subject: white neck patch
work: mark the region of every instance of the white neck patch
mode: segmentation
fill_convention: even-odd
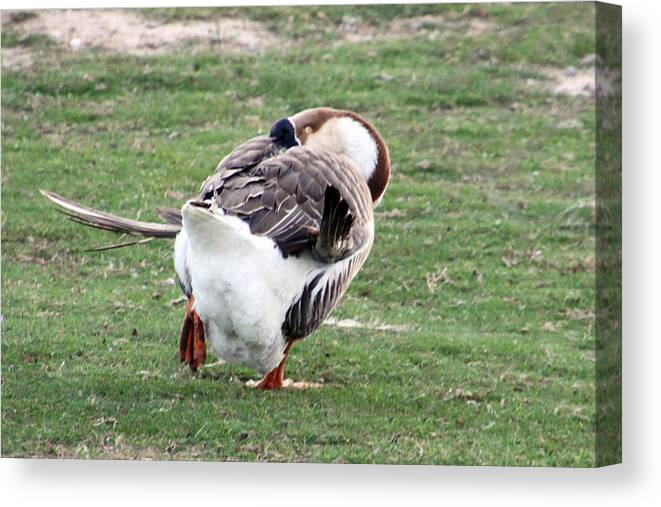
[[[343,117],[337,119],[339,130],[344,138],[345,154],[356,163],[356,167],[361,173],[367,182],[376,168],[378,153],[378,148],[375,141],[369,132],[362,124],[351,118],[347,117]]]
[[[375,141],[367,129],[359,122],[349,117],[341,117],[328,120],[319,131],[309,136],[306,146],[322,148],[348,157],[367,182],[377,166],[378,148]]]

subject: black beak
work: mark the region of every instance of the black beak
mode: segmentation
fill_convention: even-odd
[[[270,135],[280,145],[287,149],[300,144],[296,139],[294,126],[290,120],[286,118],[284,118],[275,122],[271,128]]]

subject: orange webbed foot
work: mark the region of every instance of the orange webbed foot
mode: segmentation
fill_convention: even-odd
[[[285,364],[292,341],[288,339],[284,352],[284,356],[283,358],[277,367],[265,374],[265,375],[261,381],[249,380],[245,383],[249,387],[257,388],[265,390],[270,390],[286,388],[300,389],[311,388],[318,388],[323,386],[324,384],[303,382],[295,382],[290,379],[284,379]]]

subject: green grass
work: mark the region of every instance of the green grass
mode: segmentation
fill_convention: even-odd
[[[267,23],[280,37],[296,39],[288,48],[257,55],[197,54],[192,62],[185,54],[143,58],[86,51],[73,54],[53,51],[30,68],[2,74],[2,453],[9,456],[462,464],[592,466],[595,459],[594,217],[590,205],[594,198],[594,100],[554,96],[525,84],[541,65],[575,65],[585,53],[595,52],[591,4],[484,6],[329,7],[300,9],[258,9],[227,11]],[[408,332],[325,326],[292,349],[287,374],[296,379],[325,381],[323,390],[258,392],[242,385],[256,373],[237,366],[211,366],[196,377],[178,365],[177,341],[184,310],[169,303],[180,295],[173,278],[172,243],[155,241],[136,248],[89,254],[84,249],[115,241],[114,237],[64,221],[37,193],[43,187],[126,216],[154,219],[157,206],[179,206],[233,146],[269,128],[273,120],[317,104],[353,109],[372,119],[389,145],[395,173],[377,216],[377,238],[371,256],[333,316],[408,327]],[[332,31],[345,12],[377,28],[404,16],[440,13],[454,23],[482,19],[502,28],[468,37],[462,30],[442,30],[435,43],[424,35],[333,46],[309,28],[325,16]],[[147,11],[143,14],[167,19],[217,16],[219,11]],[[28,42],[48,49],[47,41],[31,38]]]

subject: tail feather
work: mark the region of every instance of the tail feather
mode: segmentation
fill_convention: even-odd
[[[336,261],[342,258],[350,248],[350,232],[354,217],[350,210],[348,203],[342,198],[340,192],[332,186],[328,186],[325,192],[324,201],[324,207],[319,231],[313,255],[321,259],[328,261]]]
[[[118,243],[115,244],[105,245],[84,250],[87,252],[96,252],[107,251],[115,249],[123,248],[124,247],[143,244],[151,241],[155,239],[154,237],[149,237],[144,239]]]
[[[157,211],[159,216],[169,224],[175,225],[182,226],[182,215],[180,209],[164,208],[159,208]]]
[[[133,220],[124,218],[88,207],[49,191],[40,190],[42,195],[59,207],[58,211],[66,215],[72,220],[78,223],[95,228],[114,232],[154,238],[174,238],[181,229],[181,224],[171,223],[165,224]],[[177,212],[170,214],[173,216]]]

